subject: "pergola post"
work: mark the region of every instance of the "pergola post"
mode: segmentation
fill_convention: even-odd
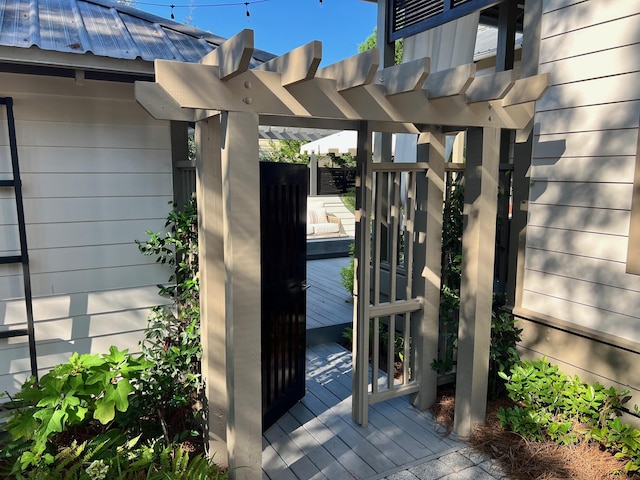
[[[196,123],[196,190],[198,210],[198,223],[201,333],[203,353],[202,366],[202,374],[205,382],[208,405],[207,413],[209,440],[209,451],[217,463],[228,464],[226,440],[227,407],[226,358],[225,352],[226,338],[225,274],[224,261],[224,236],[222,220],[223,215],[221,159],[220,150],[221,133],[220,116],[215,116]]]
[[[469,128],[467,135],[467,163],[465,174],[464,227],[462,245],[462,271],[460,293],[460,318],[459,323],[455,414],[454,419],[454,432],[466,438],[471,432],[472,426],[485,420],[490,345],[496,222],[499,168],[500,130],[496,128]]]
[[[197,196],[199,212],[199,237],[201,322],[204,356],[202,369],[206,384],[208,404],[209,450],[216,462],[239,468],[230,474],[236,479],[261,479],[261,439],[258,433],[262,428],[260,335],[261,329],[260,240],[260,182],[258,150],[258,115],[251,113],[226,113],[196,123],[197,167]]]
[[[367,386],[369,382],[369,299],[371,282],[369,271],[370,267],[371,249],[370,237],[371,233],[369,210],[372,200],[373,189],[372,180],[372,160],[371,141],[372,133],[368,122],[362,122],[358,132],[357,149],[356,206],[355,219],[356,223],[354,257],[354,292],[353,343],[353,376],[352,417],[355,422],[366,428],[368,421],[368,405]]]
[[[422,298],[425,307],[413,313],[416,331],[411,333],[416,352],[417,373],[420,390],[412,399],[415,406],[423,411],[435,402],[437,391],[437,372],[430,366],[433,359],[438,357],[440,292],[441,274],[442,218],[445,167],[445,136],[439,128],[431,126],[429,132],[421,134],[418,139],[417,153],[419,162],[428,161],[429,168],[425,177],[417,176],[417,185],[415,223],[413,284],[416,296]]]
[[[222,147],[221,151],[224,247],[226,286],[226,345],[227,421],[226,432],[229,466],[232,470],[231,478],[237,480],[261,479],[262,429],[261,330],[260,196],[259,142],[259,119],[256,113],[226,112],[222,114]]]

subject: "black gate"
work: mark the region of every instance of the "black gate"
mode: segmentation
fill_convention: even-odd
[[[261,180],[261,212],[262,330],[262,383],[263,429],[265,430],[305,395],[306,302],[305,284],[306,278],[306,213],[307,169],[306,165],[261,162],[260,166]]]

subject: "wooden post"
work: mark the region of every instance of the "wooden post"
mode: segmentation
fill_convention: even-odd
[[[511,226],[509,252],[509,262],[510,267],[507,285],[507,303],[517,308],[521,307],[524,281],[524,265],[526,240],[529,188],[529,171],[531,163],[533,144],[533,133],[531,127],[526,135],[526,139],[522,138],[518,139],[514,147],[513,197],[512,201],[513,211]],[[525,3],[523,42],[521,68],[522,76],[536,75],[538,71],[543,0],[529,0]]]
[[[309,196],[318,196],[318,161],[316,153],[312,152],[310,156],[309,168],[310,172],[309,181],[310,186],[309,191]]]
[[[465,176],[465,195],[462,255],[462,272],[460,294],[460,318],[459,322],[455,413],[454,418],[454,433],[466,437],[471,433],[472,425],[485,421],[491,323],[494,261],[499,165],[500,130],[495,128],[470,128],[467,134],[467,166]]]
[[[200,301],[203,351],[202,365],[208,402],[209,451],[216,462],[234,467],[245,466],[231,473],[233,479],[261,479],[261,430],[260,299],[260,245],[258,135],[258,120],[255,114],[230,114],[210,118],[196,123],[196,146],[197,196],[199,215]]]
[[[227,419],[226,436],[230,467],[232,480],[262,479],[262,447],[261,332],[260,195],[260,180],[258,138],[258,115],[253,113],[225,112],[222,117],[222,135],[223,141],[221,153],[223,205],[224,253],[226,280],[226,333]]]
[[[428,161],[429,167],[426,177],[417,174],[417,187],[416,202],[413,275],[413,286],[415,296],[424,300],[424,308],[413,314],[414,332],[412,336],[416,353],[416,372],[420,390],[413,398],[413,404],[422,411],[435,402],[437,386],[437,372],[430,366],[433,359],[438,357],[440,292],[441,274],[442,220],[445,167],[445,135],[436,127],[430,127],[430,131],[419,136],[417,149],[418,161]]]
[[[225,277],[222,218],[223,214],[222,193],[222,178],[220,148],[220,117],[216,116],[196,123],[196,189],[198,212],[201,336],[203,349],[202,372],[206,387],[206,394],[208,401],[208,421],[209,453],[217,464],[228,464],[226,437],[227,411],[227,393],[225,348],[226,340]]]
[[[369,348],[369,306],[370,290],[369,260],[371,256],[370,227],[369,222],[372,197],[371,146],[371,131],[368,122],[362,122],[358,132],[358,145],[357,156],[358,172],[356,180],[356,229],[355,234],[354,269],[355,274],[354,285],[353,357],[353,380],[352,411],[353,421],[366,428],[368,421],[368,414]]]

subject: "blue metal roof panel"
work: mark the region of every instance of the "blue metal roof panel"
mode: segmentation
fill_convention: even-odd
[[[0,0],[0,46],[21,47],[27,48],[35,46],[43,50],[81,54],[90,52],[97,56],[129,60],[139,58],[148,61],[163,59],[195,62],[214,49],[225,39],[188,26],[129,7],[113,3],[108,0]],[[257,63],[273,57],[273,55],[257,50],[254,54]]]
[[[31,16],[29,0],[0,0],[0,45],[26,47],[31,46],[30,39],[30,20]]]
[[[40,37],[38,45],[41,49],[65,52],[73,52],[75,51],[83,53],[86,51],[86,45],[83,45],[80,33],[81,19],[76,17],[76,12],[71,3],[64,0],[39,0],[38,5],[38,11],[40,30]]]
[[[89,37],[90,45],[85,49],[99,56],[113,56],[116,52],[119,58],[130,59],[134,59],[139,56],[138,51],[125,26],[117,11],[112,8],[108,8],[87,2],[77,2]]]
[[[196,62],[211,51],[214,49],[203,39],[196,38],[188,35],[181,34],[171,29],[163,28],[164,31],[169,40],[175,45],[177,49],[187,62]]]

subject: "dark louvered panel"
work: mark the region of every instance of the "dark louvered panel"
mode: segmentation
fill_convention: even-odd
[[[394,31],[402,29],[418,23],[441,13],[444,11],[444,0],[397,0],[394,4],[394,14],[393,19]]]
[[[500,3],[505,0],[392,0],[388,8],[391,19],[391,26],[388,41],[393,41],[413,35],[472,13]]]

